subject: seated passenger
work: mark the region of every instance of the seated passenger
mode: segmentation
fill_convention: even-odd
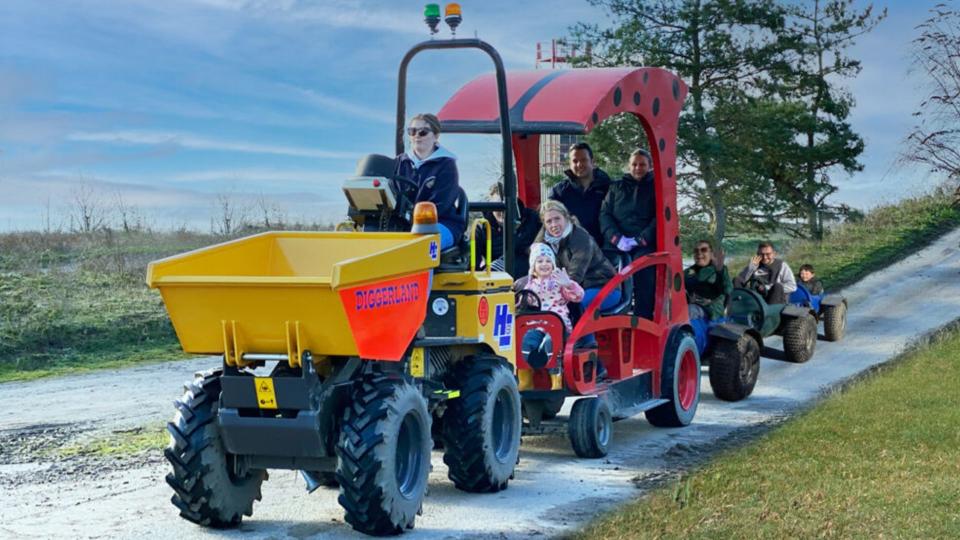
[[[701,239],[696,243],[693,256],[694,264],[685,270],[685,286],[688,304],[689,319],[707,318],[713,321],[723,317],[727,301],[732,293],[733,285],[727,268],[719,258],[715,260],[711,240]]]
[[[463,235],[466,225],[458,213],[456,207],[456,202],[459,195],[459,182],[455,156],[439,144],[440,126],[439,118],[432,114],[419,114],[410,119],[407,130],[410,141],[410,149],[397,157],[396,175],[410,178],[418,187],[413,202],[431,201],[436,205],[441,239],[441,250],[454,246]]]
[[[601,248],[627,254],[631,261],[654,252],[656,243],[656,204],[651,155],[644,150],[638,149],[632,153],[629,163],[630,172],[611,185],[601,207],[599,220],[605,243]],[[656,267],[649,267],[633,274],[633,292],[634,314],[649,319],[653,317]]]
[[[734,281],[734,286],[753,289],[762,295],[768,304],[784,304],[789,296],[797,287],[792,271],[786,262],[776,258],[776,253],[772,243],[764,241],[759,244],[757,254],[740,273]]]
[[[813,266],[809,264],[803,264],[799,270],[799,279],[798,284],[803,286],[813,295],[819,295],[823,294],[823,287],[821,282],[815,275]]]
[[[614,268],[602,253],[590,234],[576,223],[562,203],[549,199],[542,204],[540,213],[543,225],[535,241],[548,244],[555,252],[558,266],[566,270],[572,280],[582,286],[585,291],[581,305],[586,309],[602,288],[616,273]],[[608,309],[616,305],[620,300],[620,289],[615,289],[602,302],[601,309]]]
[[[529,277],[524,286],[524,290],[530,290],[537,294],[541,303],[540,307],[541,311],[549,311],[557,314],[562,319],[567,332],[571,332],[573,328],[567,303],[572,302],[579,302],[583,299],[584,291],[582,287],[570,278],[566,271],[558,268],[553,250],[547,244],[535,243],[530,246],[529,267]]]
[[[515,231],[514,246],[514,264],[513,275],[518,277],[527,275],[530,269],[528,258],[530,247],[541,227],[540,218],[536,211],[525,207],[522,202],[518,200],[520,222]],[[484,217],[489,221],[491,226],[492,268],[498,271],[503,271],[503,225],[504,213],[500,211],[488,211],[483,213]],[[490,188],[489,200],[496,202],[503,202],[503,183],[497,182]],[[485,255],[485,247],[486,237],[485,228],[480,227],[477,232],[477,255]]]

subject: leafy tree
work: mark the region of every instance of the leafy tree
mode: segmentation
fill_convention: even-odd
[[[914,41],[914,67],[928,78],[929,90],[918,111],[913,113],[919,122],[907,139],[908,149],[901,159],[907,162],[918,163],[936,173],[944,173],[952,181],[960,181],[960,11],[947,4],[939,4],[931,10],[931,16],[917,28],[922,32]],[[960,203],[960,186],[954,193]]]
[[[690,209],[707,214],[711,233],[718,241],[723,238],[727,225],[727,200],[733,193],[751,189],[722,176],[717,164],[729,152],[724,140],[718,135],[717,126],[711,123],[710,108],[722,100],[755,87],[755,83],[779,57],[782,46],[776,37],[784,28],[784,10],[771,0],[661,1],[626,0],[590,0],[591,4],[607,10],[615,21],[611,28],[580,24],[572,29],[573,40],[592,43],[592,56],[584,61],[596,66],[655,65],[677,72],[688,84],[690,98],[681,119],[678,137],[678,180],[681,194],[692,198]],[[617,130],[615,126],[600,126],[595,139],[605,138],[604,129]]]

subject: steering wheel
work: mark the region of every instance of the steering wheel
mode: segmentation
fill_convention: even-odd
[[[542,302],[539,296],[534,291],[526,289],[521,289],[515,293],[515,303],[517,311],[542,311]]]

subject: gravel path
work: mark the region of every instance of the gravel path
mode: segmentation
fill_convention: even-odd
[[[750,399],[734,404],[717,401],[712,395],[706,375],[702,379],[704,394],[694,425],[677,429],[652,429],[642,416],[616,423],[612,451],[604,461],[575,459],[564,435],[525,437],[516,478],[505,493],[473,496],[453,489],[439,453],[434,455],[429,494],[415,528],[405,538],[540,538],[568,531],[601,512],[694,465],[720,449],[736,445],[803,408],[845,380],[898,355],[918,339],[960,317],[960,230],[950,233],[917,254],[867,278],[844,291],[850,302],[847,335],[840,343],[819,342],[814,360],[800,366],[764,357],[757,387]],[[4,491],[4,503],[0,507],[0,538],[200,538],[289,539],[359,537],[343,521],[335,491],[322,489],[308,496],[295,472],[274,470],[264,488],[264,499],[238,530],[227,531],[204,530],[178,518],[163,478],[167,468],[158,454],[143,454],[115,460],[80,456],[57,459],[57,448],[139,427],[159,425],[173,414],[171,404],[193,372],[217,365],[211,358],[108,372],[0,385],[0,486]],[[770,339],[767,346],[778,350],[780,340]]]

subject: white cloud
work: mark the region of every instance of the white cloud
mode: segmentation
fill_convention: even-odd
[[[81,142],[99,142],[138,145],[166,145],[198,150],[208,150],[245,153],[282,155],[326,159],[358,159],[361,154],[357,152],[337,151],[325,150],[306,147],[274,145],[240,141],[234,141],[204,137],[185,133],[157,131],[131,131],[97,132],[80,132],[71,134],[68,139]]]

